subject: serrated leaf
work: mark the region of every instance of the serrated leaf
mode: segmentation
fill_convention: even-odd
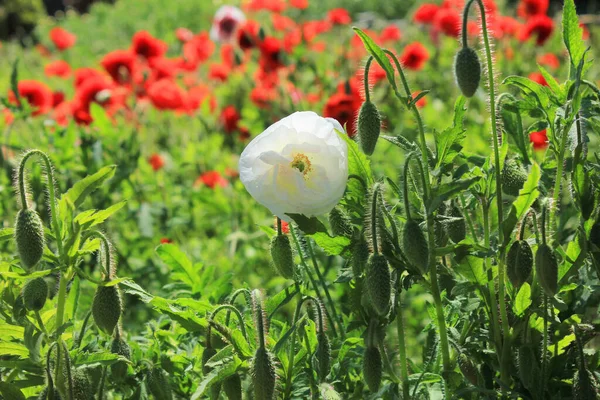
[[[454,270],[471,282],[482,286],[488,283],[488,277],[484,268],[484,264],[483,259],[475,256],[468,255],[457,261],[458,261],[458,265],[455,266]]]
[[[100,365],[104,366],[108,366],[116,363],[122,361],[129,363],[130,361],[126,358],[110,352],[90,353],[79,352],[73,359],[73,363],[79,366],[83,365],[90,366]]]
[[[37,271],[30,273],[21,274],[16,272],[6,271],[0,272],[0,276],[13,279],[20,280],[27,280],[45,276],[50,274],[55,271],[59,269],[58,267],[56,268],[39,271]]]
[[[122,208],[126,203],[126,201],[121,201],[104,210],[88,210],[78,214],[73,221],[85,227],[86,229],[97,225],[102,223],[111,216]]]
[[[354,27],[353,29],[357,34],[360,38],[365,48],[374,59],[383,69],[386,73],[387,79],[394,89],[396,88],[395,77],[395,71],[388,57],[382,49],[366,34],[362,30],[358,28]]]
[[[29,354],[29,350],[23,344],[11,342],[0,342],[0,356],[16,356],[22,358],[28,358]]]
[[[0,323],[0,341],[3,341],[7,339],[24,339],[24,328],[20,326],[12,325],[4,323]]]
[[[265,303],[264,307],[269,319],[270,319],[277,309],[281,307],[286,304],[294,298],[298,292],[299,288],[296,284],[292,284],[281,291],[274,296],[270,296],[265,299]]]
[[[197,389],[191,397],[191,400],[196,400],[202,398],[206,393],[213,385],[223,381],[226,378],[236,373],[238,368],[242,365],[242,361],[237,357],[234,356],[231,362],[225,363],[221,366],[216,368],[208,374],[207,374],[199,385]]]
[[[572,65],[578,66],[584,56],[585,49],[583,39],[583,31],[579,24],[579,20],[577,16],[574,0],[565,0],[564,2],[562,23],[563,33],[563,39],[566,47],[570,55]]]
[[[170,267],[173,272],[184,272],[182,277],[190,287],[195,288],[199,283],[199,277],[187,255],[183,252],[175,244],[164,244],[157,247],[156,252],[160,256],[162,261]]]
[[[566,99],[566,94],[562,87],[558,83],[554,77],[542,66],[538,64],[538,68],[549,86],[553,93],[557,96],[559,103],[563,104]]]
[[[522,316],[527,309],[529,308],[532,303],[531,294],[531,287],[526,281],[521,287],[518,292],[513,305],[513,309],[514,313],[518,316]]]
[[[99,170],[99,171],[92,175],[90,175],[74,184],[72,188],[67,191],[61,198],[59,205],[59,213],[62,217],[67,213],[69,209],[76,208],[80,206],[89,194],[97,189],[107,180],[113,177],[116,170],[116,165],[104,167]]]
[[[351,139],[348,135],[342,132],[337,132],[347,145],[348,151],[348,171],[349,175],[354,175],[362,178],[362,179],[368,187],[373,183],[373,177],[370,165],[370,161],[364,153],[360,149],[357,143]],[[363,199],[367,188],[363,186],[360,182],[355,179],[349,179],[347,185],[346,196]]]
[[[519,76],[509,76],[502,82],[506,85],[511,85],[515,86],[519,88],[523,91],[525,95],[531,95],[536,101],[539,108],[545,109],[548,107],[549,103],[548,89],[545,87],[531,80],[531,79]]]
[[[26,400],[26,398],[19,388],[12,384],[5,382],[0,382],[0,393],[4,399],[17,400]]]
[[[459,153],[462,148],[461,142],[466,138],[466,131],[463,126],[463,120],[466,109],[465,106],[466,98],[463,96],[459,96],[455,103],[453,124],[436,136],[436,141],[437,159],[436,168],[440,168],[444,164],[450,164]]]
[[[328,234],[324,232],[318,232],[309,236],[314,239],[317,245],[322,249],[329,255],[338,255],[342,253],[350,244],[350,239],[346,237],[340,236],[332,237]]]

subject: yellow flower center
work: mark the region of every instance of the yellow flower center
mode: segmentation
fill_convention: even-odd
[[[305,177],[311,170],[312,169],[310,160],[307,156],[301,153],[295,155],[291,163],[291,167],[296,169],[302,173]]]

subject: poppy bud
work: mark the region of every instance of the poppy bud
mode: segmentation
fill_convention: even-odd
[[[222,386],[226,395],[229,400],[242,400],[242,383],[239,374],[235,373],[224,380]]]
[[[548,296],[553,296],[557,293],[558,287],[558,266],[556,258],[551,248],[542,242],[538,247],[535,259],[536,270],[540,284]]]
[[[457,84],[465,97],[472,97],[475,93],[479,85],[481,77],[481,65],[476,51],[468,47],[463,47],[457,54],[455,60],[455,76]]]
[[[522,188],[527,179],[527,173],[523,167],[514,159],[507,159],[504,165],[502,173],[502,188],[505,193],[514,196],[518,196],[519,192]]]
[[[295,267],[292,250],[289,238],[287,235],[279,234],[272,238],[270,248],[271,255],[274,267],[280,275],[288,279],[293,279]]]
[[[463,353],[461,353],[458,360],[458,364],[461,371],[464,377],[473,385],[477,385],[478,381],[478,371],[475,367],[470,359]]]
[[[383,366],[382,362],[382,358],[380,352],[378,348],[373,346],[368,346],[365,350],[363,358],[363,375],[368,386],[371,392],[377,392],[379,389],[381,383]]]
[[[23,289],[23,300],[26,307],[30,310],[34,311],[38,311],[42,309],[46,301],[48,294],[48,286],[46,282],[42,277],[38,277],[27,282]]]
[[[123,308],[121,296],[116,285],[112,286],[98,286],[94,298],[92,306],[92,314],[98,328],[105,332],[105,333],[112,334],[120,318]]]
[[[385,256],[378,254],[372,254],[367,262],[366,273],[367,290],[371,304],[376,313],[381,316],[385,316],[387,314],[389,307],[391,295],[391,276],[389,266]]]
[[[348,237],[352,236],[353,231],[352,224],[348,215],[338,206],[336,206],[330,211],[329,216],[329,222],[331,226],[333,234],[336,236],[343,236]]]
[[[271,357],[268,351],[265,347],[260,346],[256,351],[252,364],[252,382],[254,390],[255,399],[268,400],[272,400],[275,392],[276,374],[274,366]]]
[[[121,338],[114,338],[111,344],[111,352],[118,355],[123,357],[129,360],[131,359],[131,349],[127,342]],[[128,367],[126,362],[122,361],[119,361],[111,365],[111,372],[113,379],[121,380],[127,375],[127,371]]]
[[[319,379],[323,382],[326,378],[330,371],[331,359],[331,346],[328,338],[324,330],[320,330],[317,335],[317,344],[316,355]]]
[[[381,118],[378,110],[374,103],[370,101],[365,101],[362,105],[359,112],[357,125],[358,129],[359,142],[364,153],[368,155],[372,155],[375,149],[376,144],[380,134],[381,126]]]
[[[427,273],[429,266],[429,249],[427,240],[419,225],[415,220],[409,219],[404,226],[402,238],[403,246],[403,250],[406,257],[411,264],[419,269],[419,271],[423,274]]]
[[[28,269],[33,267],[41,260],[45,246],[44,229],[42,221],[36,211],[32,209],[22,209],[18,212],[15,224],[15,238],[18,252],[22,263]]]
[[[162,368],[154,366],[151,370],[147,372],[146,381],[149,392],[153,395],[156,400],[172,400],[173,398],[172,392],[168,378],[166,372]]]
[[[524,240],[518,240],[512,244],[507,254],[507,273],[510,280],[514,287],[519,288],[530,276],[533,266],[533,255],[530,245]]]
[[[583,369],[575,372],[573,380],[573,385],[572,390],[573,396],[573,400],[577,400],[598,399],[598,395],[599,393],[597,385],[593,380],[593,377],[587,369]]]

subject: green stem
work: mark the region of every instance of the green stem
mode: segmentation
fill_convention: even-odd
[[[379,186],[376,184],[373,189],[372,201],[371,206],[371,233],[373,245],[373,251],[375,255],[379,253],[378,243],[377,230],[377,199]]]
[[[562,129],[562,133],[560,147],[558,156],[557,157],[557,168],[556,172],[555,185],[553,191],[553,201],[552,206],[550,212],[550,225],[551,229],[554,229],[555,223],[555,213],[559,206],[562,182],[562,178],[564,165],[564,157],[566,146],[567,139],[568,135],[566,129]]]
[[[104,366],[102,372],[102,374],[100,380],[98,392],[98,400],[103,400],[104,396],[104,388],[107,372],[108,367],[106,366]]]
[[[67,290],[67,285],[69,281],[67,275],[70,275],[69,271],[64,271],[60,273],[59,288],[57,299],[57,308],[55,324],[55,332],[57,336],[56,340],[60,339],[58,334],[59,330],[63,324],[65,307]]]
[[[39,311],[35,311],[34,314],[37,321],[40,326],[41,333],[42,331],[46,337],[49,338],[48,333],[43,322],[39,313]]]
[[[501,346],[500,329],[498,323],[498,306],[492,268],[489,257],[486,257],[485,259],[487,274],[488,272],[488,288],[490,296],[492,319],[491,329],[496,347],[498,358],[502,354],[500,353]],[[489,208],[487,205],[483,205],[484,241],[484,246],[489,249],[490,243],[489,214]]]
[[[548,333],[548,320],[547,316],[548,310],[548,296],[544,293],[543,297],[544,313],[544,330],[543,335],[542,358],[542,383],[541,387],[545,387],[546,379],[547,357]]]
[[[111,250],[110,243],[107,237],[101,232],[97,230],[95,230],[88,233],[87,238],[93,237],[97,237],[102,243],[104,247],[105,255],[105,265],[101,267],[103,267],[105,271],[105,281],[110,281],[113,277],[113,272],[111,266],[112,261],[111,258]]]
[[[460,193],[459,197],[464,213],[467,223],[468,226],[473,239],[477,245],[479,243],[474,226],[472,219],[466,205],[466,202],[463,195],[461,194]]]
[[[245,325],[244,320],[242,315],[238,309],[232,305],[228,304],[222,304],[216,308],[212,313],[209,318],[209,322],[214,320],[216,316],[220,311],[224,310],[228,310],[228,312],[233,312],[234,315],[236,315],[241,332],[246,340],[248,342],[248,338]]]
[[[373,56],[370,56],[367,61],[365,66],[364,75],[364,84],[365,102],[370,102],[370,97],[369,82],[368,80],[370,67],[373,60]]]
[[[263,310],[262,300],[260,292],[261,291],[255,290],[253,292],[253,301],[255,310],[257,326],[256,328],[258,332],[259,348],[265,348],[266,344],[264,327]]]
[[[396,326],[398,335],[399,345],[400,371],[402,383],[403,399],[409,400],[409,392],[408,372],[406,352],[405,333],[404,327],[402,301],[400,292],[398,295],[398,301],[397,308],[398,312],[396,318]]]
[[[335,304],[331,296],[324,278],[319,268],[311,243],[311,239],[307,239],[307,246],[312,262],[314,268],[318,278],[324,291],[332,313],[333,318],[337,323],[340,330],[341,339],[345,339],[345,331],[341,319],[338,314],[336,309]]]

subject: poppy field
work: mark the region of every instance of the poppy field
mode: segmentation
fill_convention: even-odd
[[[120,0],[112,4],[95,3],[85,15],[70,11],[41,19],[31,34],[0,43],[0,341],[0,400],[209,399],[571,399],[600,399],[600,84],[598,15],[582,14],[573,0],[558,5],[548,0],[418,0],[394,19],[368,11],[369,1],[343,9],[313,0],[244,0],[226,4],[200,1]]]

